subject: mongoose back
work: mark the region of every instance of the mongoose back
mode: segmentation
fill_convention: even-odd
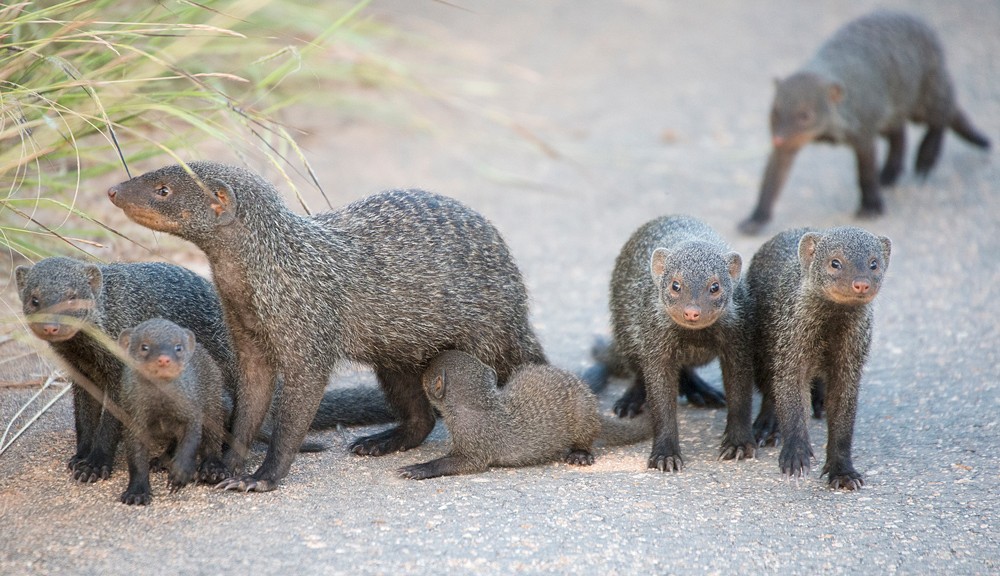
[[[128,505],[145,505],[151,503],[152,493],[149,480],[150,458],[166,455],[169,460],[169,486],[171,492],[181,489],[195,478],[196,466],[200,480],[216,484],[228,475],[221,461],[225,422],[222,373],[218,365],[197,341],[193,332],[167,320],[156,318],[122,331],[118,340],[128,359],[122,381],[122,407],[130,418],[125,433],[128,449],[129,483],[120,500]]]
[[[14,273],[25,317],[32,332],[48,343],[67,369],[72,378],[77,449],[69,464],[75,478],[83,483],[109,478],[121,431],[118,419],[102,409],[103,404],[116,405],[119,401],[123,365],[118,357],[114,341],[123,330],[152,318],[163,317],[192,330],[208,352],[222,367],[225,386],[235,394],[238,372],[216,292],[208,281],[181,267],[163,263],[148,263],[96,265],[64,257],[43,259],[33,266],[19,266]]]
[[[74,477],[83,483],[109,478],[120,435],[120,421],[107,411],[118,404],[123,365],[115,348],[119,332],[153,318],[162,317],[192,330],[196,337],[222,369],[225,389],[229,398],[238,396],[240,373],[217,293],[210,282],[182,267],[161,263],[119,263],[100,265],[63,257],[45,258],[32,266],[17,266],[15,277],[24,315],[33,334],[48,343],[72,379],[77,451],[68,463]],[[326,392],[312,429],[319,429],[344,424],[367,424],[391,421],[395,418],[383,400],[364,390],[338,389]]]
[[[744,288],[740,278],[742,259],[706,224],[687,216],[664,216],[643,224],[628,240],[616,260],[610,287],[610,303],[614,341],[611,346],[612,363],[626,368],[636,376],[636,384],[644,387],[654,430],[653,446],[648,465],[663,471],[681,470],[683,463],[679,443],[676,409],[679,380],[683,370],[702,365],[718,357],[722,370],[726,401],[729,407],[720,455],[724,459],[751,458],[756,448],[750,428],[753,385],[746,326],[742,316],[741,301]]]
[[[989,148],[989,142],[969,121],[957,103],[941,45],[934,31],[920,19],[904,13],[879,11],[850,22],[840,28],[798,72],[778,83],[770,119],[773,147],[761,185],[757,206],[749,217],[740,224],[741,232],[756,233],[770,220],[774,203],[786,179],[795,156],[802,147],[813,141],[848,144],[855,152],[861,200],[858,215],[864,217],[876,216],[885,211],[879,185],[893,185],[902,169],[905,151],[905,124],[907,120],[928,125],[916,157],[915,171],[925,177],[935,164],[940,152],[945,132],[949,128],[976,147]],[[880,135],[888,140],[888,153],[880,175],[877,171],[875,138]]]
[[[840,227],[821,232],[803,229],[782,232],[764,244],[754,256],[748,269],[747,278],[755,345],[754,364],[755,378],[764,396],[763,413],[773,401],[783,445],[779,457],[780,471],[790,476],[800,476],[808,472],[813,454],[808,437],[806,413],[810,403],[810,391],[817,382],[825,388],[824,406],[828,423],[827,458],[822,473],[827,475],[831,487],[853,490],[863,486],[862,476],[853,467],[851,451],[860,380],[869,349],[873,318],[871,303],[878,293],[889,262],[891,241],[856,227]]]
[[[650,423],[645,420],[626,421],[600,415],[596,396],[580,378],[550,365],[528,365],[518,368],[502,388],[498,388],[497,373],[470,354],[452,350],[442,353],[432,360],[421,380],[431,403],[441,415],[452,438],[452,447],[448,455],[428,462],[400,468],[399,474],[405,478],[416,479],[481,472],[492,466],[514,467],[527,466],[562,459],[571,464],[588,465],[593,463],[592,444],[599,439],[610,445],[633,443],[649,437],[651,433]]]
[[[372,366],[390,405],[401,421],[397,427],[356,441],[350,448],[358,454],[377,455],[418,446],[434,426],[435,417],[420,382],[424,367],[439,351],[452,348],[467,351],[495,368],[502,383],[518,365],[545,362],[545,356],[529,324],[527,295],[521,276],[500,234],[488,220],[453,199],[419,190],[394,190],[370,196],[332,212],[303,217],[289,210],[272,184],[245,168],[209,162],[193,162],[186,166],[168,166],[112,187],[109,198],[137,223],[190,240],[207,254],[236,347],[248,391],[238,398],[233,428],[237,446],[245,446],[260,426],[279,370],[285,379],[272,442],[262,465],[252,474],[221,483],[220,488],[260,491],[273,490],[289,469],[319,402],[329,373],[338,361],[351,360]],[[231,448],[224,458],[230,469],[243,463],[246,453]]]

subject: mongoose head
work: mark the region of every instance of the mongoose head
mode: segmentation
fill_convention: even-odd
[[[844,98],[844,88],[838,83],[829,81],[815,74],[804,72],[799,72],[785,79],[776,81],[776,91],[770,119],[773,146],[777,149],[797,150],[829,131],[831,120],[837,106]]]
[[[889,238],[875,235],[856,227],[837,227],[824,232],[809,232],[802,236],[798,244],[799,259],[807,278],[807,282],[811,289],[816,290],[826,299],[835,303],[855,306],[870,303],[878,293],[890,260],[891,242]]]
[[[272,185],[248,169],[212,162],[191,162],[186,165],[170,165],[117,184],[108,190],[109,199],[132,220],[153,230],[167,232],[201,245],[234,228],[233,224],[239,221],[242,215],[241,204],[274,202],[281,205],[280,198]]]
[[[37,337],[50,342],[62,342],[72,339],[85,326],[96,322],[96,300],[102,289],[103,279],[101,271],[97,266],[69,258],[54,257],[45,259],[32,266],[18,266],[15,270],[15,278],[23,312],[31,330]]]
[[[195,350],[196,340],[193,332],[165,319],[155,318],[144,322],[133,328],[126,329],[120,333],[118,342],[135,369],[147,379],[160,381],[171,381],[176,379],[183,371]]]
[[[445,404],[449,395],[455,391],[457,387],[487,390],[496,390],[498,377],[494,369],[471,355],[457,350],[448,350],[437,355],[430,363],[424,372],[422,378],[422,385],[433,406],[439,407]],[[474,402],[477,398],[481,398],[484,394],[463,394],[460,396],[471,396],[476,398],[460,398],[462,402]]]
[[[650,268],[654,283],[658,289],[661,303],[669,317],[679,326],[690,329],[702,329],[713,325],[725,311],[731,301],[732,293],[741,273],[742,259],[737,252],[721,253],[716,245],[698,241],[689,241],[670,249],[659,247],[652,254]]]

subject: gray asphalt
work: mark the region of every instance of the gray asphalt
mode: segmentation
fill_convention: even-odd
[[[417,482],[396,478],[393,469],[440,456],[449,448],[443,425],[418,450],[377,458],[350,457],[342,448],[360,429],[316,435],[334,447],[327,453],[300,455],[279,490],[265,494],[220,493],[198,485],[168,496],[164,478],[154,478],[154,505],[138,510],[117,503],[127,479],[123,464],[111,480],[92,486],[76,486],[63,469],[73,445],[71,404],[61,400],[0,462],[0,574],[285,572],[345,574],[418,573],[736,573],[997,574],[1000,570],[1000,163],[1000,5],[994,1],[886,3],[923,15],[941,34],[962,105],[995,146],[985,153],[948,136],[937,169],[922,183],[908,171],[886,195],[887,216],[858,223],[854,160],[847,148],[815,146],[800,154],[768,230],[760,237],[740,237],[735,226],[752,208],[769,145],[767,117],[775,77],[790,73],[840,24],[875,7],[875,2],[720,2],[598,1],[503,2],[411,2],[376,2],[367,13],[397,32],[380,40],[406,78],[420,82],[421,91],[397,83],[342,95],[360,103],[347,111],[300,106],[287,120],[312,132],[302,142],[335,205],[389,187],[422,187],[456,197],[492,218],[512,247],[532,294],[533,322],[553,363],[577,371],[586,367],[593,337],[608,333],[607,286],[614,257],[628,235],[644,221],[665,213],[689,213],[714,225],[747,259],[767,235],[786,227],[859,224],[893,239],[893,256],[876,310],[876,332],[862,387],[853,456],[867,483],[859,493],[829,491],[817,476],[823,461],[825,422],[812,421],[810,432],[818,458],[810,477],[791,483],[780,478],[775,447],[761,450],[758,459],[736,463],[715,460],[726,412],[682,405],[679,418],[685,470],[668,474],[645,469],[649,443],[596,451],[597,463],[586,469],[557,464]],[[29,392],[3,391],[0,412],[5,423]],[[333,384],[373,381],[364,370],[344,366]],[[170,240],[137,230],[138,234],[169,254]],[[603,398],[608,406],[624,384],[616,382]],[[718,369],[709,365],[702,374],[719,385]],[[908,168],[921,132],[912,129]]]

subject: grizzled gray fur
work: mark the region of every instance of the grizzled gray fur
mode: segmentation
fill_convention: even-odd
[[[750,425],[753,388],[747,330],[742,311],[744,287],[740,279],[742,260],[711,227],[693,218],[682,216],[664,216],[644,224],[627,241],[616,260],[610,287],[610,304],[614,339],[609,352],[611,365],[624,367],[636,376],[636,386],[644,386],[654,431],[653,448],[647,465],[665,471],[680,470],[683,465],[679,443],[677,416],[678,382],[683,370],[694,368],[718,358],[721,364],[726,400],[729,408],[720,456],[726,459],[751,458],[755,451]]]
[[[838,30],[798,72],[778,83],[771,116],[771,128],[774,147],[766,168],[757,205],[753,212],[739,227],[744,233],[756,233],[770,220],[773,205],[787,177],[796,153],[809,142],[820,141],[849,145],[855,152],[861,198],[858,216],[869,217],[881,214],[884,208],[879,185],[893,185],[902,169],[905,150],[905,124],[907,120],[927,125],[927,131],[920,145],[915,162],[916,172],[925,177],[937,161],[946,129],[950,128],[967,141],[981,148],[989,148],[989,141],[973,127],[957,103],[951,79],[945,65],[944,53],[936,34],[926,23],[908,14],[880,10],[850,22]],[[888,139],[889,151],[880,176],[877,172],[875,138],[880,135]]]
[[[775,430],[769,424],[772,410],[777,410],[778,430],[784,440],[778,462],[783,473],[795,477],[808,472],[813,452],[808,438],[807,415],[811,388],[825,385],[828,426],[827,458],[823,470],[832,488],[858,489],[864,484],[861,475],[853,468],[851,449],[860,382],[870,343],[873,318],[871,302],[878,293],[890,259],[891,241],[856,227],[840,227],[821,232],[804,229],[784,231],[765,243],[753,257],[746,276],[750,300],[750,318],[754,331],[754,376],[765,398],[754,428],[760,442]]]
[[[122,331],[151,318],[163,317],[192,330],[211,356],[222,366],[225,386],[234,393],[237,386],[238,372],[216,292],[208,281],[181,267],[159,263],[112,264],[98,265],[61,257],[43,259],[33,266],[16,268],[16,280],[24,314],[32,332],[48,343],[67,369],[74,384],[73,391],[77,449],[69,464],[75,478],[83,483],[109,477],[121,432],[119,420],[107,411],[119,403],[123,366],[114,342]]]
[[[149,478],[151,457],[166,456],[169,461],[169,486],[171,492],[177,491],[195,479],[196,465],[200,481],[217,483],[229,475],[221,461],[225,419],[222,370],[197,340],[193,332],[165,319],[156,318],[122,331],[118,341],[128,360],[122,380],[122,407],[130,418],[126,427],[126,444],[128,448],[129,483],[120,500],[128,505],[145,505],[151,502],[152,494]]]
[[[455,348],[469,352],[495,368],[502,383],[519,364],[545,362],[543,351],[529,324],[527,295],[519,271],[498,231],[485,218],[454,200],[419,190],[395,190],[373,195],[332,212],[302,217],[287,208],[274,186],[249,169],[209,162],[189,163],[195,177],[180,165],[164,167],[113,187],[108,195],[131,219],[155,230],[166,231],[193,242],[207,254],[237,351],[246,389],[238,398],[233,425],[234,445],[224,459],[231,469],[243,464],[245,448],[261,425],[278,371],[285,378],[272,441],[262,466],[252,475],[234,478],[219,487],[261,491],[272,490],[286,474],[320,402],[328,374],[338,362],[349,360],[371,365],[399,422],[397,427],[356,441],[351,448],[358,454],[379,455],[418,446],[434,426],[435,417],[419,380],[428,362],[442,350]]]
[[[425,463],[405,467],[399,470],[401,476],[412,479],[481,472],[492,466],[520,467],[561,459],[571,464],[589,465],[594,462],[590,449],[597,439],[611,445],[634,443],[649,437],[652,431],[647,420],[626,421],[600,415],[596,396],[580,378],[550,365],[528,365],[518,368],[503,388],[498,388],[497,374],[494,370],[469,354],[451,349],[432,360],[421,380],[432,405],[441,415],[452,438],[452,448],[447,456]]]

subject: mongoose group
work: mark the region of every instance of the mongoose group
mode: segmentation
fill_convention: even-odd
[[[393,422],[394,427],[353,441],[350,451],[376,457],[420,446],[441,416],[451,436],[452,448],[445,457],[399,469],[399,476],[414,479],[479,472],[491,466],[525,466],[559,459],[579,466],[593,463],[593,443],[622,444],[653,438],[647,467],[667,472],[684,468],[677,417],[679,393],[692,403],[727,406],[720,459],[753,459],[761,446],[782,440],[778,468],[788,477],[807,474],[813,457],[806,411],[811,395],[816,416],[826,410],[829,436],[824,472],[831,487],[855,490],[864,484],[850,457],[859,387],[871,340],[872,306],[890,259],[891,241],[856,227],[787,230],[764,243],[748,264],[710,226],[690,216],[666,215],[641,225],[624,245],[613,267],[609,292],[613,340],[595,345],[595,366],[581,378],[549,365],[529,320],[528,296],[519,269],[498,230],[485,217],[451,198],[419,190],[393,190],[373,195],[330,212],[302,217],[289,209],[274,186],[250,169],[207,161],[161,167],[109,189],[110,201],[138,224],[191,241],[207,255],[214,284],[179,266],[155,263],[93,265],[61,257],[16,269],[17,286],[30,330],[51,345],[73,380],[77,448],[69,463],[75,479],[87,483],[109,477],[124,422],[130,480],[121,500],[128,504],[149,504],[151,460],[167,469],[171,492],[197,479],[229,490],[270,491],[286,476],[310,429]],[[771,121],[774,148],[765,172],[757,208],[739,227],[750,234],[763,228],[797,151],[811,141],[845,142],[855,149],[864,217],[884,212],[878,184],[891,185],[901,172],[906,119],[928,124],[915,167],[921,175],[933,168],[947,127],[978,146],[989,146],[957,106],[937,37],[923,22],[906,14],[879,12],[848,23],[800,71],[778,84]],[[381,390],[326,390],[329,374],[344,360],[372,366]],[[611,376],[635,378],[615,407],[618,419],[600,413],[596,394]],[[250,444],[263,435],[269,444],[263,463],[252,473],[243,469]],[[716,359],[721,366],[724,397],[693,370]],[[875,136],[889,139],[889,153],[879,179],[875,172]],[[756,420],[751,411],[755,388],[763,398]]]

